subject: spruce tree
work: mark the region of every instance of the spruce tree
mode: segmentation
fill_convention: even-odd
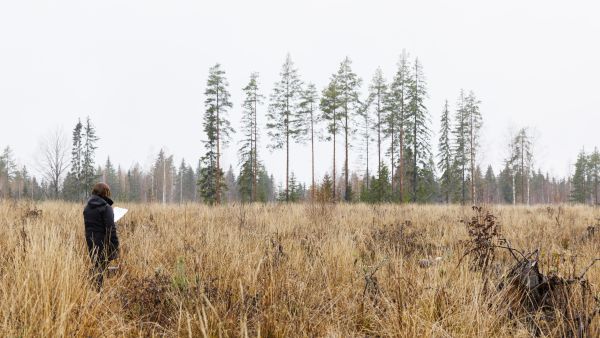
[[[410,150],[412,157],[412,199],[414,203],[419,199],[418,192],[420,171],[432,171],[430,167],[431,152],[429,140],[430,138],[430,122],[429,115],[424,103],[427,94],[425,81],[422,67],[418,59],[415,59],[412,79],[408,89],[407,97],[409,103],[406,117],[407,121],[407,145]]]
[[[268,146],[272,149],[280,149],[285,148],[286,156],[286,167],[285,188],[284,193],[286,202],[290,202],[289,190],[290,146],[292,141],[296,140],[300,132],[300,120],[298,114],[298,102],[302,88],[302,84],[289,54],[288,55],[280,73],[280,80],[276,82],[271,95],[269,107],[267,115],[268,123],[267,122],[268,133],[272,143]]]
[[[593,153],[589,157],[589,173],[591,184],[591,191],[594,205],[599,205],[600,183],[600,151],[596,147]]]
[[[438,167],[440,171],[440,189],[445,203],[449,205],[451,195],[453,191],[454,177],[454,170],[451,139],[450,140],[451,127],[450,114],[448,101],[446,99],[444,106],[440,122],[440,136],[438,146]]]
[[[489,165],[486,171],[485,178],[485,186],[484,190],[485,192],[482,198],[484,202],[489,204],[493,203],[497,203],[496,196],[497,198],[497,181],[493,169],[491,165]]]
[[[65,180],[64,186],[67,194],[66,198],[73,199],[80,199],[84,195],[83,172],[83,125],[80,119],[79,119],[72,132],[72,141],[71,162],[70,171]]]
[[[386,164],[382,164],[378,171],[378,175],[373,181],[372,186],[369,193],[372,203],[377,203],[390,202],[391,198],[390,174]]]
[[[230,94],[227,88],[228,84],[225,73],[221,68],[220,63],[210,68],[205,91],[205,111],[203,121],[203,128],[207,138],[204,142],[206,153],[201,159],[203,163],[198,184],[204,201],[210,204],[221,204],[221,195],[226,185],[223,179],[223,171],[220,164],[222,147],[226,146],[230,139],[230,134],[233,130],[227,116],[228,110],[232,108],[232,103],[230,100]]]
[[[575,171],[571,180],[572,184],[572,188],[570,198],[572,202],[581,203],[586,203],[589,195],[590,191],[588,184],[588,170],[589,164],[588,157],[583,149],[579,154],[577,160],[575,164]]]
[[[108,157],[106,161],[105,165],[103,169],[103,181],[110,186],[112,194],[117,198],[119,197],[120,193],[119,178],[118,180],[117,172],[109,157]]]
[[[96,131],[89,117],[87,117],[83,133],[83,150],[82,154],[83,156],[81,165],[83,189],[85,196],[89,196],[91,189],[95,184],[98,177],[98,174],[95,167],[95,152],[97,148],[96,142],[100,139],[96,135]]]
[[[232,165],[230,165],[230,166],[226,173],[225,172],[224,180],[226,187],[227,187],[225,196],[227,196],[225,200],[229,203],[239,201],[238,187],[236,183],[236,180]]]

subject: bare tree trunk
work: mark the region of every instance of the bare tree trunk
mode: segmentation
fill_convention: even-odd
[[[162,204],[166,204],[166,157],[164,157],[163,160],[163,175],[162,199]]]
[[[370,174],[369,171],[369,130],[368,123],[366,123],[366,169],[366,188],[368,191],[369,187]]]
[[[378,96],[377,116],[378,122],[377,129],[378,127],[377,133],[377,137],[378,157],[378,176],[381,171],[381,162],[382,164],[381,157],[381,114],[379,98]],[[368,135],[367,138],[368,140]]]
[[[336,138],[337,130],[335,112],[334,113],[334,123],[333,144],[333,175],[332,179],[333,183],[333,187],[332,198],[334,202],[336,199],[336,180],[337,182],[336,173]]]
[[[285,114],[286,114],[285,122],[286,128],[286,175],[285,190],[286,202],[289,202],[289,133],[290,135],[289,126],[290,121],[289,119],[290,115],[289,106],[289,83],[286,82],[286,110]]]
[[[181,172],[180,175],[180,204],[184,203],[183,202],[183,172]]]
[[[219,109],[220,111],[219,102],[219,91],[217,88],[216,95],[216,130],[217,128],[216,137],[216,145],[217,149],[216,160],[216,175],[215,179],[216,187],[215,185],[216,199],[216,203],[221,205],[221,186],[220,182],[221,178],[220,176],[221,171],[220,166],[220,118]],[[218,89],[218,84],[217,87]]]
[[[286,126],[286,182],[285,186],[286,202],[289,202],[289,127],[287,123]]]
[[[349,201],[350,199],[349,183],[348,162],[348,146],[349,148],[348,139],[349,128],[348,121],[348,111],[347,104],[346,102],[345,111],[345,162],[344,166],[345,172],[345,186],[344,197],[345,201]]]
[[[516,205],[516,177],[515,173],[513,173],[512,178],[512,189],[513,201],[513,205]]]
[[[312,103],[311,102],[310,112],[310,116],[311,140],[311,178],[312,182],[311,189],[311,198],[313,202],[315,199],[315,188],[316,190],[315,181],[315,177],[314,156],[314,120]]]
[[[257,179],[258,173],[257,150],[257,94],[255,89],[254,96],[254,109],[253,114],[254,114],[253,118],[254,120],[253,125],[253,129],[251,137],[251,151],[253,163],[252,162],[253,170],[252,168],[253,173],[252,192],[252,201],[255,202],[257,201]]]
[[[400,126],[399,137],[399,150],[400,154],[399,161],[399,170],[398,174],[399,178],[399,191],[400,201],[404,201],[403,197],[404,169],[404,132],[403,123],[401,122],[399,128]],[[401,118],[402,120],[402,115]]]
[[[524,157],[524,135],[522,135],[521,140],[521,150],[520,148],[521,154],[521,176],[522,174],[521,181],[521,187],[522,203],[524,204],[526,203],[525,198],[525,176]]]
[[[475,142],[473,114],[472,111],[469,113],[470,117],[470,154],[471,176],[471,180],[470,184],[471,192],[471,201],[474,206],[477,202],[475,186],[475,146],[474,142]]]
[[[413,156],[414,164],[413,171],[413,202],[417,202],[417,191],[418,177],[417,168],[418,170],[417,161],[417,146],[418,142],[417,129],[417,111],[415,111],[415,117],[413,125],[414,151]],[[418,97],[418,70],[416,62],[415,64],[415,84],[417,99]],[[418,103],[418,98],[417,100],[417,107],[414,108],[419,110]]]

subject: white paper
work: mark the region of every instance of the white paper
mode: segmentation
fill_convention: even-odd
[[[115,223],[119,221],[128,211],[128,209],[121,208],[117,207],[113,207],[114,219],[114,221]]]

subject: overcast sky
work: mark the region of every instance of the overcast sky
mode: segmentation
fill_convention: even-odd
[[[0,148],[10,144],[22,164],[34,166],[38,139],[57,127],[69,134],[79,117],[91,116],[100,137],[97,161],[104,162],[107,156],[127,168],[137,161],[146,167],[162,146],[180,160],[182,156],[195,164],[204,151],[202,140],[203,93],[209,66],[221,62],[229,80],[234,106],[230,117],[236,127],[240,117],[241,91],[251,72],[259,72],[263,93],[268,96],[289,51],[304,81],[313,81],[321,90],[344,57],[349,55],[365,89],[378,65],[391,80],[402,48],[422,61],[430,95],[427,101],[435,132],[445,98],[454,106],[460,89],[473,90],[480,99],[484,122],[481,163],[499,166],[506,152],[509,130],[529,125],[537,137],[537,165],[555,175],[566,175],[579,150],[600,145],[598,130],[600,123],[600,30],[600,5],[593,1],[400,1],[352,1],[348,0],[260,1],[33,1],[0,1]],[[306,146],[293,145],[292,168],[303,181],[310,179],[309,152]],[[284,171],[284,152],[262,152],[268,168],[280,180]],[[331,145],[322,142],[318,151],[317,175],[331,169]],[[237,143],[234,139],[224,156],[224,167],[236,163]],[[352,168],[361,169],[360,161],[353,155]],[[264,147],[269,140],[264,136],[261,141]]]

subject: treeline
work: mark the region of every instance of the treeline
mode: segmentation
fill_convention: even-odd
[[[436,145],[432,142],[431,115],[425,104],[427,85],[422,64],[403,51],[389,82],[381,69],[377,69],[363,93],[363,80],[352,70],[352,60],[345,58],[331,75],[326,86],[320,90],[311,82],[303,82],[289,54],[281,68],[279,79],[267,96],[261,87],[258,73],[251,73],[241,99],[240,141],[237,146],[238,166],[225,171],[221,164],[223,149],[229,145],[234,130],[229,115],[234,106],[225,72],[219,63],[210,68],[204,94],[203,135],[204,151],[195,168],[183,159],[176,163],[173,157],[160,150],[151,168],[145,170],[138,164],[125,170],[108,159],[100,165],[95,164],[95,153],[98,136],[89,118],[76,122],[70,142],[57,133],[45,141],[40,157],[41,181],[30,175],[25,167],[18,169],[8,146],[0,159],[0,196],[18,198],[84,200],[94,182],[102,179],[111,186],[118,200],[171,203],[192,201],[213,204],[236,201],[251,202],[317,200],[323,201],[421,203],[507,203],[518,204],[577,202],[597,203],[598,167],[595,155],[581,155],[573,177],[553,178],[534,167],[533,140],[527,128],[522,128],[511,139],[503,168],[496,174],[491,166],[481,167],[480,141],[483,118],[480,108],[481,103],[474,92],[461,90],[453,107],[446,101],[441,111],[439,138]],[[264,128],[268,137],[266,144],[269,149],[284,151],[286,167],[284,183],[277,186],[262,160],[260,135]],[[291,169],[296,159],[289,155],[292,144],[309,145],[311,150],[311,180],[306,184],[299,182]],[[316,141],[330,141],[332,149],[331,168],[323,177],[315,177]],[[359,170],[350,170],[350,157],[358,155],[363,164]],[[260,125],[263,116],[267,122]]]
[[[587,203],[597,205],[599,205],[600,189],[600,151],[596,147],[592,153],[588,154],[583,149],[579,154],[575,166],[574,174],[572,179],[573,189],[571,197],[572,201],[580,203]]]

